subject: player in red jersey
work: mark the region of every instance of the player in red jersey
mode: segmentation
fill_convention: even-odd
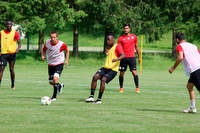
[[[11,89],[14,90],[15,90],[15,86],[14,84],[15,80],[15,76],[14,67],[16,59],[16,52],[17,54],[20,48],[21,48],[21,44],[20,37],[18,32],[14,30],[12,30],[12,20],[11,22],[10,20],[6,22],[6,29],[1,31],[0,32],[0,66],[0,84],[1,86],[1,82],[3,75],[3,73],[7,64],[7,62],[9,63],[9,67],[11,80]],[[17,46],[16,47],[16,42],[19,45]]]
[[[134,76],[134,80],[136,88],[136,92],[138,93],[140,92],[139,87],[139,80],[138,75],[136,71],[136,61],[135,50],[136,50],[138,57],[138,62],[140,63],[141,60],[140,53],[139,49],[136,35],[130,34],[130,25],[128,24],[124,24],[124,34],[118,38],[118,44],[121,44],[122,48],[123,48],[125,56],[125,58],[120,61],[120,65],[119,69],[120,73],[119,80],[120,88],[120,92],[123,92],[123,84],[125,71],[127,70],[127,65],[129,65],[130,71],[131,71],[133,76]]]

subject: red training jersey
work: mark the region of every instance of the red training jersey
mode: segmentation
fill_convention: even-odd
[[[122,47],[126,58],[127,57],[135,57],[135,47],[138,42],[137,43],[137,39],[136,35],[130,34],[128,35],[124,35],[120,36],[118,40],[118,45],[119,43]]]

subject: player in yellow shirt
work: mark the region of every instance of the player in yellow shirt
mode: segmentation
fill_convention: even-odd
[[[11,80],[11,89],[14,90],[15,88],[14,82],[15,80],[15,76],[14,67],[16,59],[16,52],[17,54],[20,48],[21,48],[21,44],[20,37],[18,32],[14,30],[12,30],[12,20],[11,22],[10,20],[6,22],[6,29],[1,31],[0,34],[0,49],[1,47],[0,54],[0,84],[1,86],[1,82],[4,70],[7,64],[7,62],[9,63],[9,67]],[[18,47],[16,46],[16,42],[18,43]]]
[[[85,100],[87,102],[94,102],[96,104],[100,104],[102,103],[101,99],[105,88],[105,83],[107,83],[108,84],[117,74],[119,67],[120,61],[123,57],[124,59],[124,54],[121,45],[119,45],[115,44],[115,42],[114,35],[110,34],[107,37],[107,44],[109,48],[108,49],[108,50],[104,67],[100,68],[93,77],[91,85],[91,93],[90,97]],[[100,88],[98,98],[95,102],[94,98],[94,95],[97,83],[97,80],[101,80]]]

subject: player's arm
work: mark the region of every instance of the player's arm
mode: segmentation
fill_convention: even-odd
[[[68,66],[69,56],[69,51],[67,46],[64,42],[61,47],[60,51],[63,51],[64,49],[65,53],[65,58],[66,56],[65,62],[66,68]]]
[[[15,34],[15,38],[17,41],[18,46],[16,50],[16,53],[18,53],[21,47],[21,42],[19,32],[16,31]]]
[[[138,57],[138,62],[140,63],[141,62],[141,58],[139,49],[137,39],[135,43],[136,44],[135,47]]]
[[[42,51],[41,54],[41,60],[44,61],[45,59],[45,55],[47,48],[45,43]]]
[[[69,56],[69,50],[67,50],[69,49],[65,50],[65,54],[66,58],[65,62],[66,68],[68,66]]]
[[[123,50],[121,46],[121,45],[118,44],[118,45],[116,49],[116,55],[119,57],[117,59],[113,59],[112,62],[114,62],[119,61],[125,57],[124,54]]]
[[[120,57],[116,58],[118,59],[113,59],[112,62],[115,62],[120,60],[124,58],[125,57],[124,54],[125,53],[121,53]]]
[[[180,50],[179,55],[176,60],[176,61],[173,66],[169,68],[169,73],[172,73],[180,63],[183,59],[183,51],[181,51]]]

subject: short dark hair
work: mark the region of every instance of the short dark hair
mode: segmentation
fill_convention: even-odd
[[[130,29],[130,24],[124,24],[123,27],[124,27],[128,26]]]
[[[56,30],[54,30],[50,32],[50,36],[52,34],[56,34],[58,37],[58,34]]]
[[[110,33],[106,35],[108,36],[106,37],[111,36],[114,38],[115,38],[115,37],[113,33]]]
[[[176,39],[180,39],[178,40],[180,41],[184,40],[184,34],[182,32],[178,32],[176,35]]]
[[[6,24],[9,22],[13,23],[12,20],[6,20]]]

